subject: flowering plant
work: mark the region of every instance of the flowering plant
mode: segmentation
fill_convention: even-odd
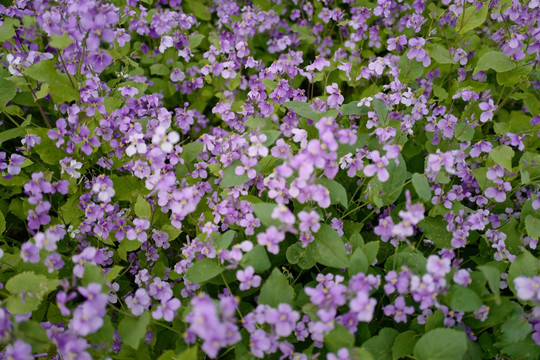
[[[540,352],[540,268],[537,245],[540,234],[540,207],[539,0],[397,0],[247,1],[243,4],[228,0],[2,0],[0,6],[0,42],[2,46],[0,76],[0,355],[7,359],[155,359],[382,359],[539,358]]]

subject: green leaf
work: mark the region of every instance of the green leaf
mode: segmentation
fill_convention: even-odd
[[[180,235],[182,231],[181,230],[176,228],[171,225],[166,224],[166,225],[163,226],[161,230],[165,232],[169,235],[169,237],[168,241],[170,242],[174,240]]]
[[[120,273],[124,268],[123,266],[115,265],[107,272],[107,273],[105,277],[106,281],[110,283],[111,283],[117,278]]]
[[[150,73],[153,75],[163,75],[161,76],[169,75],[170,71],[169,67],[165,65],[158,63],[154,64],[153,63],[150,67]]]
[[[0,107],[4,106],[10,101],[14,98],[17,92],[17,88],[11,81],[1,78],[0,79]]]
[[[59,281],[56,279],[49,279],[43,275],[32,272],[22,272],[10,278],[4,287],[12,294],[30,293],[39,298],[41,298],[48,293],[53,290],[59,285]]]
[[[518,276],[524,275],[522,276],[532,277],[537,276],[540,271],[540,267],[539,260],[529,252],[527,250],[523,249],[521,254],[517,256],[510,266],[508,273],[508,283],[515,295],[514,279]]]
[[[41,99],[48,95],[50,90],[49,88],[49,84],[47,83],[43,83],[41,86],[40,90],[35,92],[36,99]]]
[[[209,11],[207,6],[204,5],[201,1],[193,0],[187,0],[187,2],[193,13],[197,18],[204,21],[208,21],[211,20],[211,15]]]
[[[525,65],[523,66],[519,66],[512,70],[505,72],[498,72],[496,76],[497,83],[502,86],[513,86],[524,80],[528,77],[532,70],[532,65]]]
[[[200,142],[196,141],[190,143],[183,146],[182,149],[182,157],[185,161],[190,163],[194,161],[200,153],[202,153],[204,146],[205,145]]]
[[[218,250],[219,249],[228,249],[229,246],[232,242],[237,232],[233,230],[229,230],[219,236],[215,239],[214,243]]]
[[[321,264],[324,265],[337,268],[345,268],[349,266],[348,258],[347,257],[344,244],[337,232],[327,224],[322,224],[320,229],[314,236],[316,240],[308,246],[314,247],[315,251],[315,260]]]
[[[4,131],[0,133],[0,142],[5,142],[12,139],[20,137],[25,137],[26,133],[25,129],[18,127],[19,128],[14,128]]]
[[[190,50],[194,50],[195,49],[200,45],[202,41],[205,37],[205,35],[199,33],[192,35],[189,39],[189,46]]]
[[[141,196],[138,196],[137,200],[134,206],[134,211],[137,217],[150,219],[152,215],[152,211],[151,206],[145,198]]]
[[[311,268],[315,265],[316,261],[314,257],[313,248],[309,247],[303,248],[301,243],[297,242],[287,248],[286,255],[287,260],[291,264],[296,264],[302,269],[306,270]]]
[[[404,83],[407,83],[415,80],[419,77],[423,75],[424,71],[424,67],[422,63],[417,61],[414,59],[410,59],[405,55],[401,55],[398,66],[399,72],[399,80]]]
[[[43,275],[32,272],[22,272],[10,278],[5,285],[5,289],[13,295],[6,300],[6,308],[13,314],[20,314],[36,310],[44,296],[58,287],[59,283],[58,279],[49,279]]]
[[[118,249],[126,252],[130,252],[138,250],[142,245],[142,243],[140,241],[136,240],[132,240],[124,239],[120,244]]]
[[[477,10],[477,6],[473,5],[467,7],[460,16],[457,23],[459,27],[459,34],[463,35],[469,31],[474,29],[480,26],[485,22],[488,11],[488,4],[484,3],[480,11]]]
[[[50,341],[48,337],[45,329],[38,322],[34,321],[24,321],[19,324],[15,332],[15,338],[23,340],[27,343],[30,344],[34,353],[42,352],[46,352],[50,346]]]
[[[371,338],[362,344],[362,347],[369,351],[372,355],[374,359],[381,360],[392,360],[392,349],[394,341],[398,334],[396,330],[389,328],[383,328],[378,335]]]
[[[256,272],[261,273],[269,269],[270,269],[271,265],[265,248],[260,245],[255,245],[252,250],[243,256],[241,262],[244,268],[251,266],[255,269]]]
[[[286,276],[280,272],[278,268],[274,268],[271,274],[262,287],[260,294],[258,298],[258,304],[265,304],[269,305],[273,307],[277,307],[281,303],[285,303],[292,304],[294,297],[294,292],[288,281]]]
[[[466,312],[472,312],[479,309],[483,305],[482,301],[478,295],[472,289],[458,285],[452,285],[446,297],[449,307],[454,310]]]
[[[284,106],[293,111],[298,115],[312,120],[317,121],[322,117],[322,113],[316,111],[312,109],[308,103],[299,101],[290,101],[282,103]]]
[[[427,179],[425,175],[417,173],[415,173],[412,177],[412,183],[416,192],[421,199],[426,202],[431,200],[432,196],[430,187]]]
[[[322,178],[318,180],[317,179],[316,183],[324,186],[328,190],[330,194],[331,204],[335,204],[339,203],[346,209],[348,206],[348,201],[347,192],[343,186],[338,182],[334,180],[326,178]]]
[[[253,206],[256,217],[260,219],[261,223],[266,226],[273,226],[271,225],[277,226],[281,225],[280,219],[272,219],[271,215],[277,204],[267,203],[253,203]]]
[[[474,135],[474,128],[467,124],[456,124],[455,127],[454,137],[459,140],[462,141],[470,141],[473,139]]]
[[[192,346],[192,347],[184,351],[180,354],[174,357],[172,360],[197,360],[198,358],[198,346]]]
[[[447,91],[443,88],[439,86],[435,85],[433,85],[433,92],[435,96],[436,97],[440,100],[443,100],[447,98],[448,96],[448,95]]]
[[[204,258],[197,261],[186,271],[186,277],[189,281],[197,283],[202,283],[222,273],[226,269],[220,265],[217,259]]]
[[[531,215],[527,215],[525,222],[528,235],[533,238],[538,239],[539,239],[540,235],[540,220],[538,217]]]
[[[222,180],[220,184],[222,188],[238,186],[244,184],[250,180],[248,176],[246,170],[242,175],[238,175],[234,172],[237,166],[243,166],[240,161],[236,161],[226,168],[224,172]]]
[[[16,34],[15,33],[14,28],[18,27],[20,24],[18,20],[11,18],[8,17],[4,15],[3,19],[3,23],[0,27],[0,43],[2,43],[12,39]]]
[[[93,283],[100,283],[102,286],[105,285],[105,277],[103,273],[103,269],[96,265],[90,263],[86,263],[84,267],[84,273],[83,277],[81,281],[84,286],[88,286],[88,284]],[[136,241],[135,242],[140,244],[140,242]]]
[[[453,61],[451,53],[447,49],[442,46],[438,44],[435,44],[428,46],[427,49],[429,56],[438,63],[441,64],[453,64],[456,62],[454,61]]]
[[[122,176],[112,175],[111,178],[112,179],[115,191],[115,197],[117,200],[130,201],[135,200],[137,196],[141,193],[141,180],[135,177],[126,175]]]
[[[365,115],[370,111],[369,107],[365,106],[358,106],[359,101],[354,101],[349,103],[342,105],[341,110],[343,116],[354,115]]]
[[[123,343],[135,349],[139,348],[139,344],[146,334],[147,328],[150,322],[150,313],[146,310],[139,318],[125,317],[120,323],[118,327],[118,331]]]
[[[365,255],[369,265],[373,264],[376,259],[379,249],[380,245],[380,241],[371,241],[362,246],[362,249]]]
[[[5,218],[1,210],[0,212],[0,235],[2,235],[6,229],[6,225]]]
[[[398,156],[399,164],[400,165],[396,165],[394,160],[390,160],[390,164],[386,168],[390,174],[390,178],[386,182],[382,183],[379,181],[376,175],[374,177],[370,182],[380,184],[384,193],[384,196],[382,200],[384,205],[389,205],[394,203],[399,197],[403,190],[403,185],[407,178],[407,172],[406,163],[404,159],[401,154]]]
[[[492,149],[489,155],[489,158],[507,170],[512,172],[512,159],[514,155],[512,148],[506,145],[501,145]]]
[[[6,308],[10,313],[15,315],[19,314],[23,314],[35,311],[40,306],[41,300],[34,297],[26,297],[24,298],[19,294],[13,295],[6,298],[4,303]]]
[[[278,137],[282,136],[282,133],[280,131],[274,130],[265,130],[261,132],[267,137],[267,139],[263,144],[263,145],[268,146],[272,145],[277,139]]]
[[[414,347],[417,341],[418,334],[412,330],[408,330],[396,336],[394,343],[392,347],[392,359],[395,360],[408,357],[410,355],[412,355]]]
[[[485,71],[489,69],[493,69],[497,72],[504,72],[509,71],[515,68],[515,64],[509,57],[502,53],[497,51],[489,51],[480,57],[474,71],[475,74],[480,71]]]
[[[298,33],[299,34],[299,38],[301,39],[303,43],[309,44],[313,44],[316,40],[311,31],[311,29],[306,26],[299,26],[295,24],[295,25],[292,26],[291,30]]]
[[[50,38],[49,44],[50,46],[59,50],[62,50],[66,48],[74,42],[72,38],[67,34],[63,34],[61,35],[51,35]]]
[[[386,126],[388,119],[389,109],[388,109],[383,101],[379,99],[374,99],[372,102],[374,108],[378,118],[382,126]]]
[[[427,333],[419,339],[414,348],[414,355],[417,360],[450,360],[461,359],[467,350],[467,338],[465,333],[451,329],[441,328],[437,328]]]
[[[445,248],[451,248],[452,234],[446,230],[446,221],[440,216],[435,217],[426,217],[417,225],[422,228],[426,238],[434,242],[436,246],[442,249]]]
[[[485,264],[487,265],[478,266],[478,270],[480,270],[486,279],[490,288],[492,293],[495,295],[497,304],[500,304],[501,300],[500,299],[500,271],[495,267]]]
[[[369,266],[369,264],[366,256],[362,249],[358,248],[354,252],[351,256],[350,261],[350,266],[348,270],[350,276],[352,276],[359,273],[366,273]]]
[[[324,343],[330,352],[337,353],[339,349],[344,348],[352,348],[354,345],[355,339],[354,335],[349,332],[345,327],[341,325],[337,325],[332,331],[325,335],[324,339]]]
[[[268,129],[272,128],[272,123],[270,118],[263,118],[255,116],[249,116],[245,122],[244,121],[244,125],[245,125],[251,129],[257,130],[259,129],[263,130],[264,129]]]
[[[58,166],[60,160],[66,157],[66,153],[62,150],[56,147],[55,142],[49,138],[47,134],[48,130],[44,128],[29,128],[28,131],[29,134],[35,134],[41,138],[41,144],[36,144],[33,149],[41,158],[44,162],[50,165]]]
[[[356,357],[353,359],[370,360],[375,360],[370,352],[366,349],[362,347],[356,347],[355,349],[354,347],[353,353]]]
[[[524,340],[530,334],[532,329],[531,325],[524,315],[525,314],[516,314],[504,322],[501,327],[503,334],[502,338],[506,341],[510,343],[517,343]]]
[[[407,251],[403,251],[393,255],[387,258],[385,262],[385,269],[386,271],[399,269],[403,265],[407,266],[413,273],[417,274],[421,274],[425,272],[427,261],[425,257],[420,253],[416,250],[411,250]]]
[[[79,92],[73,88],[66,74],[61,73],[54,67],[55,61],[53,60],[44,60],[32,65],[23,72],[30,77],[36,80],[47,83],[49,84],[52,96],[54,101],[59,103],[75,101],[79,99]]]

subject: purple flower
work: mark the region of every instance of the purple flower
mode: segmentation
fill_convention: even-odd
[[[266,321],[274,326],[276,334],[282,337],[287,337],[293,332],[296,327],[296,323],[300,318],[300,314],[296,311],[293,310],[289,304],[281,303],[283,304],[279,304],[277,309],[272,308],[268,310],[266,317]]]
[[[249,345],[250,343],[250,350],[253,355],[260,358],[263,358],[265,353],[270,350],[271,346],[272,346],[272,342],[268,335],[265,331],[261,329],[256,329],[251,335]]]
[[[485,190],[485,196],[488,198],[492,198],[497,202],[504,202],[506,199],[506,192],[511,191],[512,187],[509,182],[504,182],[504,181],[500,179],[497,179],[493,180],[494,184],[498,186],[494,187],[490,187]]]
[[[273,219],[278,219],[282,222],[289,225],[293,225],[295,222],[295,217],[291,210],[286,206],[284,205],[279,205],[274,208],[274,209],[271,215],[272,220]]]
[[[134,295],[129,295],[131,296],[126,297],[125,301],[126,305],[131,311],[134,315],[138,316],[142,314],[151,304],[151,300],[147,292],[144,288],[139,288]]]
[[[248,266],[245,270],[241,270],[237,271],[236,276],[240,282],[239,289],[243,291],[249,290],[251,287],[255,288],[259,287],[262,279],[259,275],[254,275],[254,269],[252,266]]]
[[[383,310],[386,316],[394,316],[394,320],[398,323],[402,322],[405,323],[407,322],[407,315],[414,313],[414,307],[410,306],[406,306],[405,299],[404,297],[400,295],[394,300],[394,305],[390,304],[383,307]]]
[[[161,301],[162,303],[172,298],[173,294],[171,287],[169,283],[160,279],[156,277],[153,282],[149,286],[149,294],[157,300]]]
[[[327,100],[327,103],[329,107],[334,109],[338,109],[341,104],[343,104],[344,98],[337,84],[333,83],[332,85],[328,86],[326,86],[326,91],[328,92],[329,96]]]
[[[264,157],[268,155],[268,148],[263,145],[263,144],[267,139],[266,135],[262,134],[260,135],[252,135],[250,138],[252,144],[248,149],[248,154],[250,157],[254,157],[259,156]]]
[[[141,219],[137,218],[133,220],[133,221],[135,228],[131,228],[127,231],[126,236],[129,240],[133,240],[137,239],[139,241],[143,243],[146,242],[147,238],[147,233],[144,231],[147,230],[150,226],[150,222],[146,219]]]
[[[470,274],[467,270],[463,269],[461,269],[454,273],[453,280],[455,283],[463,286],[467,286],[471,284],[472,282]]]
[[[258,163],[257,158],[253,157],[248,157],[244,155],[241,158],[242,166],[236,166],[235,170],[235,174],[239,176],[243,175],[245,172],[249,179],[253,179],[255,178],[257,173],[255,169],[251,168],[253,167]]]
[[[5,359],[12,360],[32,360],[35,358],[32,354],[32,349],[30,345],[26,343],[22,340],[17,340],[12,344],[6,346],[4,355]]]
[[[468,61],[467,52],[464,50],[460,48],[456,49],[458,50],[455,50],[453,59],[454,61],[459,63],[464,66],[465,65],[466,65]]]
[[[347,360],[351,359],[350,352],[349,354],[349,349],[345,348],[340,348],[336,354],[330,353],[327,354],[327,360]]]
[[[514,285],[516,290],[516,294],[519,299],[526,301],[531,301],[540,302],[540,277],[537,276],[533,278],[528,278],[524,276],[519,276],[514,279]]]
[[[372,164],[365,166],[364,170],[364,174],[370,177],[377,174],[378,179],[382,182],[388,181],[389,174],[385,167],[390,163],[385,155],[381,158],[379,153],[376,149],[375,151],[371,152],[366,157],[370,159],[376,164]]]
[[[316,211],[312,210],[312,211],[308,213],[302,210],[299,214],[298,212],[298,217],[300,221],[299,228],[300,231],[305,232],[312,231],[316,233],[320,228],[320,224],[319,221],[320,217],[317,213]]]
[[[482,140],[473,145],[469,155],[474,158],[479,157],[482,152],[486,153],[490,153],[493,146],[491,143]]]
[[[409,45],[411,48],[407,54],[407,58],[411,59],[415,58],[418,61],[423,63],[424,67],[429,67],[431,60],[427,52],[423,47],[426,43],[425,39],[421,38],[410,38],[409,41]]]
[[[337,231],[339,236],[343,236],[344,235],[343,228],[343,221],[336,218],[333,218],[331,221],[331,227],[335,230]]]
[[[285,239],[285,234],[283,231],[279,231],[275,226],[270,226],[266,232],[260,233],[257,236],[258,243],[262,246],[266,246],[268,251],[269,252],[276,255],[279,253],[279,243]]]
[[[73,142],[78,143],[82,142],[83,144],[81,148],[82,151],[87,155],[93,154],[92,153],[92,146],[97,147],[101,144],[100,143],[97,137],[94,136],[89,138],[90,132],[86,125],[82,125],[79,131],[79,134],[72,138]]]
[[[179,299],[173,297],[170,299],[162,302],[162,304],[158,306],[156,310],[152,312],[152,317],[157,320],[162,318],[166,321],[171,322],[176,315],[176,310],[180,307],[181,303]]]
[[[276,146],[274,146],[271,150],[271,152],[272,156],[284,159],[288,159],[291,155],[291,147],[282,139],[278,139],[276,142]]]
[[[493,113],[497,108],[492,99],[489,99],[488,102],[481,102],[478,107],[482,110],[482,114],[480,116],[480,120],[483,124],[484,123],[493,119]]]
[[[16,154],[12,154],[8,163],[7,170],[8,174],[13,175],[18,175],[21,171],[21,165],[25,162],[26,158],[23,156]]]
[[[451,271],[450,264],[450,260],[446,258],[440,258],[435,255],[430,255],[427,261],[426,269],[435,279],[442,278]]]
[[[373,298],[370,298],[368,292],[361,291],[357,293],[356,297],[351,300],[349,304],[351,310],[355,312],[357,316],[357,320],[363,322],[369,322],[373,319],[373,315],[377,301]]]
[[[56,253],[54,253],[48,256],[45,258],[44,263],[48,268],[48,272],[51,273],[55,271],[53,270],[58,270],[62,268],[65,264],[65,263],[62,259],[60,254]]]
[[[72,319],[69,324],[69,328],[77,334],[83,336],[90,334],[95,332],[101,328],[103,324],[103,318],[99,316],[98,312],[91,306],[85,306],[83,305],[74,310]]]
[[[320,72],[321,71],[326,67],[330,66],[330,62],[325,59],[321,56],[316,56],[316,57],[313,63],[306,67],[306,70],[311,71],[312,71],[316,70]]]

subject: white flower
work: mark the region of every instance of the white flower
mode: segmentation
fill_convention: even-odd
[[[160,144],[161,150],[167,153],[171,153],[175,144],[180,140],[179,134],[175,131],[170,131],[167,135],[166,131],[166,127],[160,126],[155,129],[152,141],[153,144]]]

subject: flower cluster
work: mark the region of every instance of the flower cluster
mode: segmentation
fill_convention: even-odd
[[[9,6],[0,5],[0,232],[0,359],[57,359],[194,357],[199,348],[209,358],[349,359],[386,357],[399,358],[540,358],[540,267],[537,247],[540,234],[540,119],[538,68],[540,60],[540,1],[388,0],[256,1],[104,0],[15,1]]]

